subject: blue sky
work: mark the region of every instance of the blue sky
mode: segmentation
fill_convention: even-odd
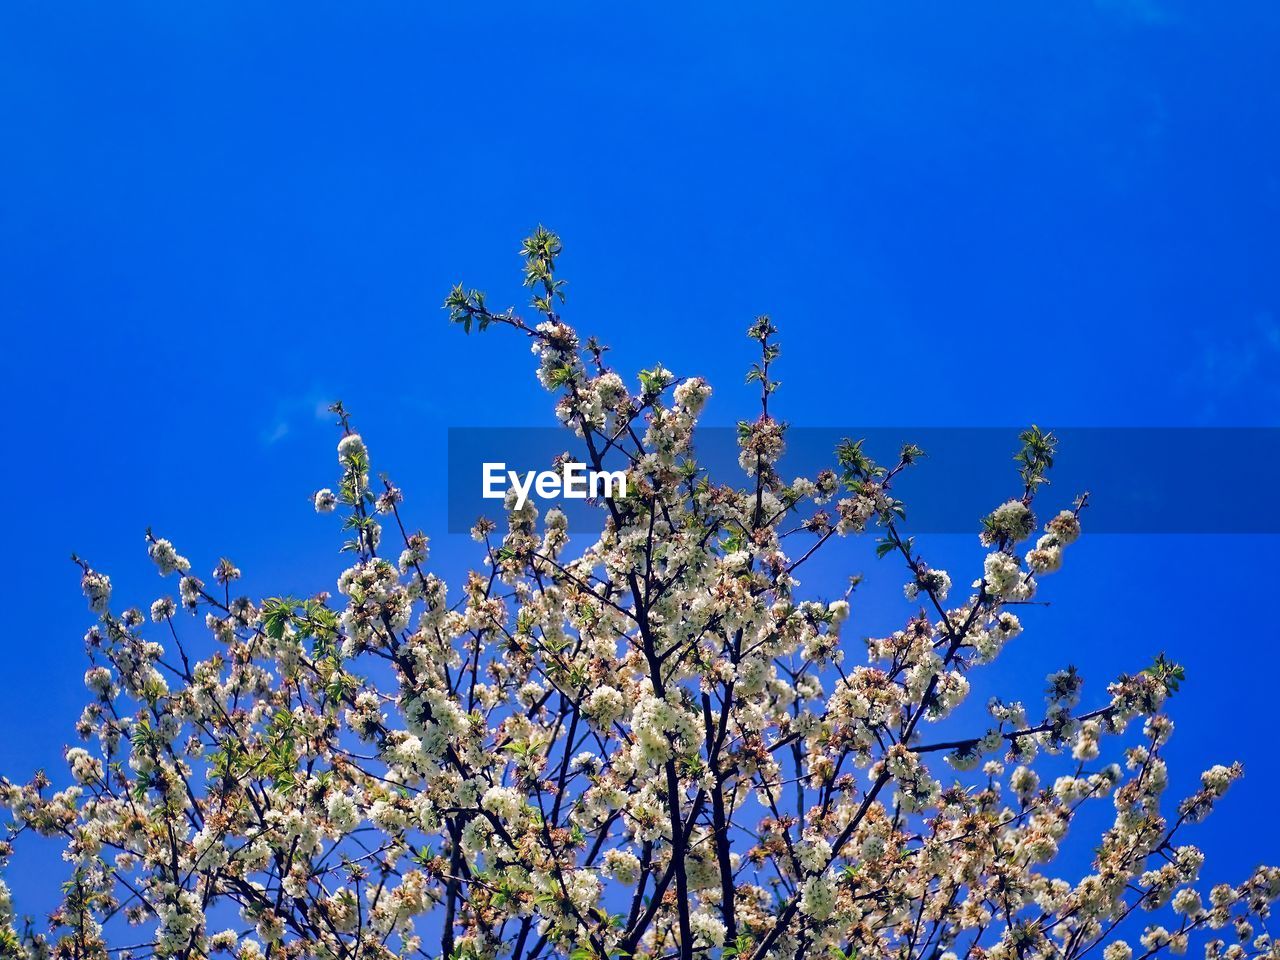
[[[309,510],[308,494],[335,479],[334,428],[316,411],[341,396],[383,467],[407,490],[412,520],[434,535],[439,568],[456,573],[471,559],[468,542],[444,536],[444,432],[452,425],[548,425],[552,417],[522,342],[449,330],[438,303],[457,279],[486,288],[495,304],[520,303],[518,241],[540,221],[564,237],[569,321],[610,343],[621,371],[662,363],[715,384],[708,420],[726,425],[751,412],[746,324],[768,311],[782,327],[782,414],[799,425],[1277,425],[1280,353],[1280,90],[1275,67],[1280,8],[1263,0],[1225,4],[1114,0],[1086,3],[764,5],[490,4],[448,11],[424,4],[7,4],[0,12],[0,173],[0,297],[8,447],[17,459],[0,580],[7,617],[0,702],[0,769],[16,778],[57,765],[83,699],[81,637],[89,619],[68,554],[78,550],[141,606],[159,594],[141,539],[149,524],[205,570],[229,554],[259,595],[327,589],[340,567],[338,530]],[[1165,649],[1189,665],[1190,683],[1173,708],[1175,784],[1187,785],[1207,763],[1241,757],[1249,772],[1221,815],[1197,834],[1228,877],[1280,852],[1280,836],[1240,827],[1270,814],[1280,775],[1265,722],[1272,691],[1274,537],[1086,537],[1044,592],[1051,598],[981,692],[1035,692],[1044,673],[1071,660],[1097,685]],[[899,573],[876,570],[869,583],[890,597],[865,604],[863,632],[887,630],[910,611],[895,600]],[[31,844],[18,907],[44,910],[58,871]],[[940,537],[924,552],[967,578],[981,557],[974,538]],[[837,554],[811,573],[813,588],[835,591],[857,559]],[[1212,469],[1189,479],[1189,509],[1212,508]]]

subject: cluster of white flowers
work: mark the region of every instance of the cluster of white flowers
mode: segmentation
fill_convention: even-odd
[[[835,888],[830,879],[824,876],[814,876],[805,881],[798,904],[800,912],[817,921],[823,921],[829,918],[835,909]]]
[[[354,800],[346,794],[340,791],[332,791],[326,801],[326,813],[336,831],[341,834],[351,831],[359,821],[359,814]]]
[[[741,477],[711,478],[697,461],[693,432],[711,387],[658,366],[641,374],[638,393],[555,313],[564,290],[554,268],[559,241],[542,229],[525,243],[526,273],[540,321],[488,312],[482,295],[456,287],[447,306],[467,327],[511,326],[530,338],[542,382],[589,462],[607,451],[629,461],[628,496],[598,505],[602,522],[571,552],[566,515],[508,503],[504,522],[477,522],[482,561],[450,590],[428,567],[428,538],[405,525],[413,505],[388,478],[373,491],[370,451],[339,403],[338,482],[312,495],[318,513],[340,513],[349,561],[333,593],[248,599],[231,561],[217,561],[209,591],[169,541],[148,536],[148,551],[162,575],[179,574],[178,597],[113,613],[110,579],[80,564],[90,611],[88,695],[59,790],[43,773],[24,784],[0,781],[13,828],[0,845],[1,866],[24,831],[65,841],[66,899],[48,933],[20,930],[7,886],[0,884],[0,955],[32,960],[136,956],[295,960],[437,956],[458,960],[545,960],[564,957],[920,960],[1069,960],[1097,950],[1107,960],[1134,960],[1116,926],[1139,908],[1163,912],[1139,934],[1144,960],[1206,938],[1207,960],[1280,960],[1280,949],[1261,929],[1280,890],[1280,871],[1262,867],[1236,885],[1198,886],[1204,856],[1178,833],[1210,813],[1242,771],[1238,765],[1212,767],[1170,810],[1164,750],[1174,727],[1163,711],[1182,670],[1165,659],[1095,690],[1072,668],[1048,676],[1043,715],[993,697],[976,724],[959,708],[1024,625],[1007,605],[1027,600],[1079,535],[1081,502],[1056,514],[1020,561],[1053,438],[1028,431],[1014,498],[994,508],[973,545],[973,593],[951,600],[952,577],[921,556],[893,493],[895,477],[918,458],[912,447],[882,467],[857,445],[841,445],[834,469],[784,482],[778,473],[788,429],[770,410],[778,348],[767,317],[752,324],[761,412],[739,428]],[[871,531],[907,594],[900,628],[862,643],[849,598],[802,598],[804,564],[831,538]],[[1086,806],[1111,813],[1086,875],[1049,873]],[[1052,773],[1037,770],[1040,755],[1070,753]],[[1138,719],[1127,747],[1112,742]]]
[[[602,727],[607,727],[622,716],[625,711],[625,701],[623,695],[615,688],[605,685],[593,690],[583,706],[583,713]]]
[[[92,755],[85,749],[77,747],[68,749],[66,756],[67,763],[76,782],[82,784],[90,784],[101,782],[103,778],[103,768],[100,760]]]
[[[367,449],[361,436],[354,433],[348,433],[341,438],[337,450],[339,463],[346,468],[367,460]]]
[[[98,614],[107,614],[111,596],[111,580],[105,575],[86,568],[81,583],[82,589],[88,600],[91,611]]]
[[[174,572],[185,573],[190,570],[190,562],[184,557],[178,554],[172,544],[168,540],[162,538],[152,540],[149,549],[149,555],[156,565],[161,575],[166,576]]]
[[[695,941],[695,946],[717,948],[724,945],[726,930],[725,924],[717,917],[707,910],[700,910],[692,913],[689,918],[690,925]]]
[[[607,875],[628,887],[634,887],[638,881],[642,871],[642,866],[638,857],[630,850],[615,848],[604,852],[603,865]]]
[[[635,739],[631,762],[640,765],[657,766],[680,754],[685,754],[697,748],[702,741],[704,732],[700,716],[669,698],[659,698],[650,694],[642,694],[633,709],[630,723]]]
[[[981,539],[982,544],[989,546],[999,542],[1018,543],[1028,538],[1035,528],[1035,518],[1027,502],[1023,500],[1010,500],[996,508],[986,519]]]
[[[929,594],[939,602],[945,602],[952,586],[951,577],[944,570],[926,569],[919,573],[915,579],[904,586],[904,594],[908,600],[915,600],[922,590]]]
[[[508,823],[514,823],[520,819],[527,809],[523,792],[510,787],[495,786],[488,789],[484,794],[481,800],[481,808],[497,816]]]
[[[1006,600],[1026,600],[1035,594],[1035,580],[1028,575],[1024,575],[1016,558],[1006,552],[996,551],[987,555],[984,561],[983,579],[987,590],[992,596]]]

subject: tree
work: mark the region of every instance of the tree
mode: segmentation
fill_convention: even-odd
[[[985,561],[969,592],[923,558],[893,492],[895,479],[923,454],[911,445],[882,467],[855,441],[840,445],[830,471],[785,483],[778,472],[786,428],[772,413],[777,329],[763,316],[748,329],[761,354],[747,381],[759,387],[760,416],[739,428],[741,476],[732,485],[708,476],[695,460],[694,427],[711,387],[658,367],[640,373],[637,393],[561,319],[560,240],[540,228],[522,248],[537,322],[488,308],[484,294],[455,287],[445,305],[464,330],[505,327],[531,342],[542,381],[591,469],[625,456],[626,495],[598,502],[600,525],[583,548],[570,550],[565,514],[507,502],[504,532],[487,520],[474,528],[485,559],[454,600],[428,565],[428,538],[405,524],[400,488],[373,476],[369,451],[340,403],[339,484],[314,495],[317,512],[341,514],[352,558],[334,597],[237,598],[238,568],[222,559],[206,585],[170,542],[147,532],[148,552],[179,597],[117,612],[109,578],[77,558],[95,624],[87,634],[89,702],[76,728],[85,745],[66,750],[72,784],[55,792],[48,777],[0,787],[13,821],[8,844],[28,830],[63,842],[70,876],[48,933],[18,925],[7,888],[0,887],[0,954],[33,957],[236,957],[659,958],[1079,958],[1101,949],[1106,960],[1182,952],[1198,937],[1211,958],[1280,955],[1253,926],[1280,892],[1280,871],[1262,866],[1238,885],[1196,890],[1203,855],[1181,839],[1241,774],[1239,765],[1208,769],[1198,790],[1162,812],[1170,721],[1161,711],[1184,675],[1162,656],[1145,672],[1118,677],[1093,709],[1081,708],[1082,678],[1070,667],[1049,677],[1044,715],[992,698],[987,728],[944,741],[936,727],[968,696],[972,677],[1022,631],[1017,614],[1078,535],[1085,496],[1040,525],[1032,511],[1055,457],[1054,436],[1033,427],[1022,435],[1015,494],[981,522]],[[867,641],[865,658],[848,638],[849,595],[830,603],[796,597],[797,571],[835,537],[874,535],[882,562],[902,565],[913,612],[893,635]],[[1079,810],[1107,799],[1115,809],[1087,876],[1073,883],[1048,872]],[[1072,773],[1043,784],[1036,767],[1060,751],[1074,758]],[[1137,911],[1153,911],[1150,925],[1122,924]],[[1101,759],[1109,738],[1124,765]]]

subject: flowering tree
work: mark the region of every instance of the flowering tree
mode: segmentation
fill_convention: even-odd
[[[627,495],[597,503],[601,525],[571,551],[565,514],[509,502],[503,530],[484,520],[474,530],[485,560],[453,598],[429,567],[427,537],[406,525],[400,488],[372,474],[370,451],[338,403],[340,480],[314,496],[318,512],[341,515],[352,560],[333,597],[248,599],[233,592],[241,572],[224,558],[206,584],[168,541],[147,533],[150,557],[178,591],[142,611],[115,607],[109,578],[78,559],[95,623],[87,633],[89,703],[76,727],[84,745],[66,750],[72,785],[0,783],[13,822],[2,858],[24,831],[59,838],[70,874],[47,933],[16,922],[9,890],[0,883],[0,956],[319,958],[728,958],[1075,959],[1099,950],[1107,960],[1183,952],[1199,934],[1210,957],[1280,956],[1254,925],[1280,891],[1280,870],[1262,867],[1238,884],[1196,889],[1203,857],[1180,833],[1210,812],[1241,768],[1213,766],[1192,795],[1162,806],[1168,776],[1161,753],[1173,726],[1161,709],[1183,674],[1162,656],[1148,671],[1119,677],[1084,710],[1081,678],[1070,668],[1049,677],[1044,713],[992,697],[984,727],[944,739],[938,725],[969,695],[972,676],[1022,630],[1016,613],[1079,535],[1083,497],[1039,527],[1032,508],[1054,459],[1054,437],[1033,428],[1023,435],[1014,495],[981,522],[985,561],[967,591],[927,563],[910,536],[893,481],[922,454],[908,445],[892,465],[875,464],[857,443],[842,444],[829,471],[788,482],[777,473],[786,429],[773,415],[775,327],[762,317],[748,330],[761,355],[747,380],[759,387],[760,416],[739,428],[742,476],[726,486],[698,468],[691,439],[710,386],[657,368],[641,372],[637,393],[562,321],[557,237],[541,229],[523,245],[537,323],[490,310],[482,293],[455,287],[445,305],[465,330],[505,327],[528,339],[559,416],[591,468],[625,456]],[[848,638],[849,595],[830,603],[798,597],[798,572],[833,537],[874,535],[878,555],[902,568],[912,612],[893,635],[856,644]],[[1089,804],[1114,809],[1086,876],[1068,881],[1049,872],[1074,818]],[[1071,773],[1042,782],[1036,757],[1069,754]]]

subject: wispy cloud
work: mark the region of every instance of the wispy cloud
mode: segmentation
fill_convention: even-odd
[[[1280,423],[1280,380],[1274,373],[1280,365],[1280,321],[1268,310],[1255,316],[1250,324],[1234,329],[1222,329],[1201,333],[1197,338],[1199,345],[1196,364],[1191,365],[1183,379],[1185,387],[1202,398],[1201,418],[1207,422],[1220,421],[1225,418],[1270,424]]]
[[[271,446],[281,441],[297,428],[312,423],[329,421],[332,417],[327,408],[332,401],[319,390],[309,392],[305,395],[282,399],[278,401],[271,417],[260,433],[261,441],[264,446]]]
[[[1095,0],[1096,7],[1106,13],[1110,13],[1131,21],[1154,26],[1171,23],[1176,19],[1175,15],[1166,5],[1154,0]]]

